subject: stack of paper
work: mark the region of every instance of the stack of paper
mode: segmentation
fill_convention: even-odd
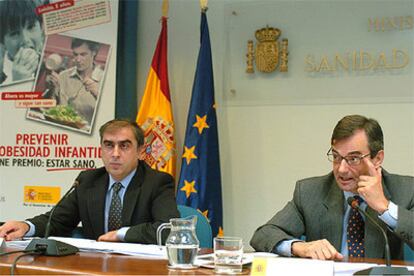
[[[146,258],[161,259],[167,259],[167,255],[166,251],[165,246],[151,245],[131,243],[117,242],[99,242],[94,240],[84,239],[71,238],[57,237],[49,237],[49,239],[53,239],[72,245],[76,247],[81,251],[88,252],[98,252],[115,253],[136,256],[141,256]],[[7,246],[21,248],[25,248],[31,240],[24,240],[7,242]]]

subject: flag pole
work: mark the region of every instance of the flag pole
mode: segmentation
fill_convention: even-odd
[[[200,0],[200,6],[202,11],[204,12],[208,9],[207,4],[208,6],[208,0]]]
[[[162,17],[168,18],[166,17],[168,17],[169,7],[169,1],[167,0],[163,0],[162,5]]]

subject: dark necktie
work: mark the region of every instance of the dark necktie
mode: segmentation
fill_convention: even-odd
[[[120,191],[122,187],[121,183],[118,182],[114,184],[112,188],[113,190],[110,208],[109,210],[108,227],[108,231],[118,230],[121,226],[121,222],[122,206],[121,199],[119,195],[119,191]]]
[[[364,232],[365,228],[364,225],[364,221],[361,215],[356,208],[352,208],[349,215],[347,230],[347,241],[348,251],[349,257],[365,257],[364,238]],[[358,201],[359,205],[363,202],[362,198],[358,196],[353,197]]]

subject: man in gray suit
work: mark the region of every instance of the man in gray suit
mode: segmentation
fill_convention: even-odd
[[[374,218],[387,233],[390,243],[391,259],[403,259],[403,246],[405,242],[414,249],[414,178],[410,176],[404,176],[387,173],[381,166],[384,158],[383,134],[380,126],[376,120],[357,115],[351,115],[343,118],[337,123],[331,138],[331,147],[327,154],[329,159],[333,164],[333,171],[327,175],[318,177],[308,178],[297,182],[292,200],[268,222],[256,230],[250,242],[257,251],[273,252],[286,256],[294,256],[325,260],[340,260],[345,257],[353,255],[348,234],[348,219],[352,209],[347,203],[347,198],[358,194],[364,201],[359,205],[370,215]],[[378,258],[384,258],[384,240],[380,231],[367,219],[363,218],[365,226],[361,227],[363,232],[361,236],[362,252],[361,257]],[[298,239],[304,234],[306,241]]]
[[[134,121],[115,119],[104,124],[100,129],[102,156],[104,167],[81,172],[76,180],[78,184],[75,190],[57,206],[51,221],[50,234],[54,236],[68,236],[80,221],[86,238],[113,242],[120,241],[150,244],[156,244],[156,231],[159,225],[179,216],[174,193],[175,189],[173,177],[168,174],[154,170],[139,158],[144,141],[144,132]],[[50,213],[49,212],[24,221],[9,221],[0,227],[0,237],[11,240],[27,236],[44,236],[46,226]],[[111,215],[112,202],[119,201],[112,212],[121,210],[115,217]],[[111,223],[111,216],[115,221]],[[119,190],[114,190],[117,185]]]

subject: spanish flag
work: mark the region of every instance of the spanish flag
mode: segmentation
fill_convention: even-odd
[[[148,163],[152,168],[169,173],[174,177],[176,173],[176,151],[174,133],[174,126],[169,87],[167,61],[167,18],[162,15],[162,27],[149,72],[143,97],[139,109],[136,121],[141,126],[145,134],[144,148],[140,158]]]

